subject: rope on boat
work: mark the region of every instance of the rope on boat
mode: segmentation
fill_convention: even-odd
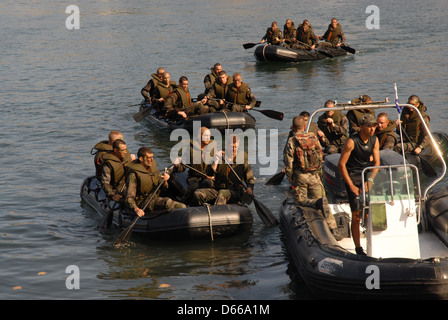
[[[210,204],[206,203],[203,205],[207,208],[209,217],[209,222],[211,238],[212,242],[214,241],[213,231],[212,222],[210,207]]]
[[[227,127],[228,130],[230,130],[230,125],[229,120],[228,118],[225,110],[221,110],[221,111],[224,115],[226,119]]]

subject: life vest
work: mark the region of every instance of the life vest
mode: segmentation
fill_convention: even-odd
[[[129,175],[133,174],[136,178],[137,184],[136,198],[135,200],[138,206],[142,206],[144,201],[146,201],[147,197],[156,189],[158,185],[161,181],[160,175],[155,160],[149,171],[139,162],[141,161],[135,160],[129,167],[130,172]],[[158,196],[156,194],[153,199],[154,199]]]
[[[105,154],[110,153],[113,151],[113,147],[109,144],[108,140],[105,140],[98,143],[94,146],[90,152],[94,157],[94,162],[96,174],[97,177],[101,176],[102,165],[102,161],[101,159]]]
[[[173,93],[175,93],[178,95],[177,106],[179,108],[183,108],[191,106],[191,99],[189,91],[190,90],[186,91],[182,88],[178,87]]]
[[[305,172],[312,172],[318,170],[322,167],[323,158],[323,154],[322,149],[317,137],[314,133],[310,132],[307,133],[303,132],[298,132],[294,137],[296,147],[295,150],[295,154],[297,162],[297,167],[300,171]]]
[[[231,77],[228,77],[226,84],[224,85],[218,80],[214,82],[213,86],[214,92],[215,97],[218,99],[225,99],[227,93],[229,89],[230,84],[234,82],[233,81]]]
[[[107,153],[109,154],[105,154],[102,158],[102,168],[103,166],[107,166],[112,169],[111,170],[111,186],[116,190],[120,189],[121,187],[125,182],[125,178],[126,172],[125,167],[125,163],[113,154],[111,153]]]
[[[247,92],[249,89],[249,85],[243,82],[239,88],[236,88],[236,85],[233,83],[228,86],[227,96],[226,97],[226,101],[231,102],[235,104],[244,105],[248,104],[247,97]]]

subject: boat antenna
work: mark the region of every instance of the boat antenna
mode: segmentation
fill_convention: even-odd
[[[411,211],[412,206],[411,205],[410,193],[409,186],[407,169],[406,162],[402,132],[401,117],[401,113],[403,109],[404,108],[399,105],[398,92],[396,82],[394,82],[395,98],[395,102],[398,115],[398,120],[401,145],[403,161],[404,163],[405,175],[407,192],[409,204],[409,216],[413,216],[415,212],[413,210]]]

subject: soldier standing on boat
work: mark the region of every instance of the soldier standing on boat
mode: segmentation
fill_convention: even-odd
[[[350,136],[347,141],[342,151],[340,159],[338,164],[338,168],[345,183],[347,193],[352,214],[351,229],[353,239],[355,246],[356,254],[365,255],[360,242],[360,202],[359,198],[362,192],[362,173],[363,169],[371,165],[376,166],[380,166],[380,158],[378,138],[374,135],[377,124],[376,120],[371,114],[366,114],[360,118],[360,131]],[[370,176],[366,181],[364,186],[367,191],[371,188],[378,169],[373,169]],[[373,156],[373,165],[371,161],[371,156]]]
[[[321,210],[332,233],[336,236],[337,225],[334,217],[329,207],[320,175],[323,161],[323,154],[321,146],[317,137],[313,132],[305,132],[307,122],[303,116],[296,116],[293,120],[292,129],[294,135],[289,138],[285,147],[283,156],[286,175],[294,190],[294,199],[299,206],[313,207]],[[312,198],[308,198],[308,193]]]
[[[137,155],[138,159],[131,163],[129,167],[130,171],[126,182],[127,186],[126,199],[125,201],[128,208],[140,217],[142,217],[146,213],[141,209],[160,183],[162,183],[162,189],[167,189],[170,176],[168,173],[160,174],[151,149],[147,147],[141,147],[138,151]],[[148,206],[147,205],[148,210],[161,209],[166,209],[171,210],[177,208],[184,208],[187,206],[180,202],[175,201],[168,197],[160,197],[157,193],[152,199]]]

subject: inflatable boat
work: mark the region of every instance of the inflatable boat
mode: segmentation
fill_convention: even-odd
[[[448,299],[448,192],[446,188],[436,192],[429,192],[446,174],[446,165],[438,144],[431,133],[432,145],[441,163],[441,174],[423,190],[420,188],[419,168],[388,151],[381,151],[382,163],[377,167],[368,167],[363,170],[364,182],[372,170],[378,169],[372,188],[368,190],[363,189],[359,199],[361,211],[361,245],[366,251],[366,255],[357,255],[351,235],[351,211],[347,200],[340,197],[335,201],[330,201],[330,207],[338,226],[338,233],[331,232],[321,210],[309,207],[297,206],[291,198],[287,198],[280,207],[280,221],[286,247],[299,275],[310,289],[319,297],[343,298],[412,299]],[[336,166],[336,171],[324,169],[323,176],[338,172]],[[332,190],[341,190],[343,186],[331,184]]]
[[[340,56],[347,55],[347,51],[339,47],[335,48],[329,47],[318,47],[314,50],[310,50],[290,49],[282,46],[267,44],[262,44],[264,45],[259,45],[255,48],[254,53],[255,56],[258,61],[277,62],[301,62],[314,61],[330,57],[335,57]]]
[[[249,208],[247,206],[238,204],[230,204],[226,205],[203,207],[190,207],[168,211],[166,210],[147,212],[146,215],[139,219],[133,229],[133,234],[139,234],[150,239],[165,240],[213,239],[233,236],[245,233],[251,229],[253,222],[253,218]],[[85,179],[82,184],[80,193],[82,200],[102,216],[110,212],[111,208],[115,208],[115,203],[107,199],[99,181],[94,175]],[[137,216],[123,208],[119,207],[114,210],[112,221],[113,225],[120,229],[125,229],[133,223]]]
[[[210,129],[215,129],[222,132],[227,129],[232,130],[240,129],[244,131],[250,128],[255,128],[256,119],[253,116],[246,112],[219,112],[203,114],[203,115],[192,116],[187,119],[180,119],[172,120],[164,118],[163,115],[159,114],[155,108],[151,108],[151,104],[141,104],[139,112],[143,111],[147,108],[149,108],[144,120],[147,126],[167,129],[171,131],[177,129],[185,129],[192,133],[196,122],[198,127],[204,126]]]

